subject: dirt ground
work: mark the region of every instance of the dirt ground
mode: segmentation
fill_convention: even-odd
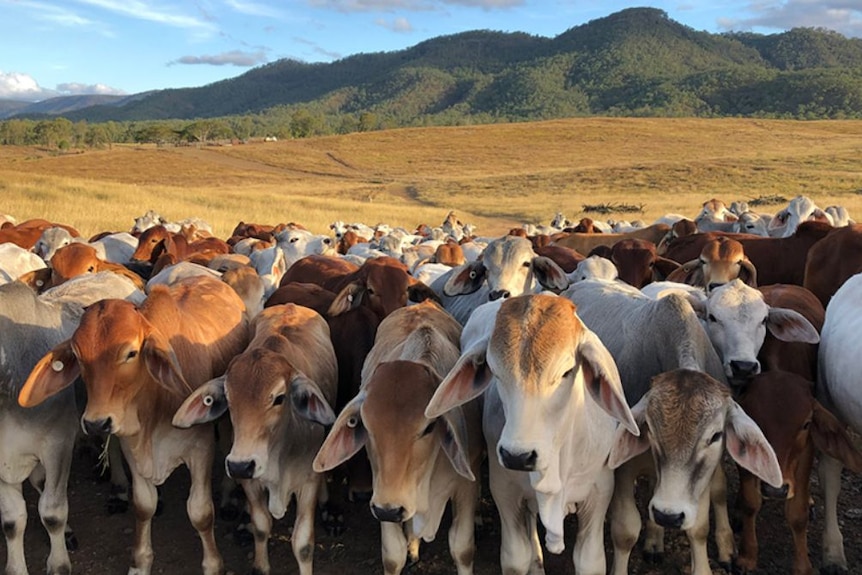
[[[127,573],[130,562],[134,523],[132,512],[108,516],[105,505],[110,485],[96,477],[93,461],[83,457],[75,460],[69,489],[71,522],[80,546],[71,555],[73,573],[92,575],[119,575]],[[354,503],[346,509],[346,532],[338,537],[328,535],[317,521],[314,572],[323,575],[357,575],[382,573],[378,524],[372,517],[366,503]],[[172,476],[163,489],[164,512],[153,521],[153,541],[155,553],[154,574],[200,574],[201,550],[199,540],[185,515],[185,499],[188,487],[188,474],[181,468]],[[783,504],[766,500],[758,524],[760,551],[758,574],[783,574],[791,572],[792,540],[783,519]],[[850,574],[862,574],[862,478],[845,472],[839,507]],[[480,508],[485,525],[476,533],[477,552],[474,571],[476,575],[499,574],[499,526],[495,508],[486,488]],[[666,556],[660,565],[645,566],[637,549],[632,555],[630,574],[675,575],[689,572],[688,542],[682,533],[669,531],[666,536]],[[234,523],[218,520],[217,539],[228,575],[250,573],[252,547],[240,545],[233,534]],[[38,520],[35,492],[27,485],[29,521],[26,536],[27,559],[31,574],[43,573],[48,550],[47,537]],[[448,551],[445,532],[441,532],[433,543],[422,545],[419,564],[404,570],[409,574],[438,575],[455,573]],[[275,523],[270,552],[273,575],[299,573],[289,543],[292,520],[289,516]],[[815,571],[819,568],[823,517],[821,493],[815,473],[812,491],[815,501],[815,516],[809,528],[809,544]],[[559,557],[545,553],[546,572],[550,575],[574,575],[571,553],[576,521],[570,516],[567,526],[567,549]],[[731,485],[731,499],[736,492],[736,469],[726,463]],[[607,530],[605,539],[609,564],[613,555]],[[5,545],[0,550],[0,559],[5,565]],[[720,575],[726,573],[713,563],[714,573]],[[715,546],[710,542],[710,557],[715,558]]]

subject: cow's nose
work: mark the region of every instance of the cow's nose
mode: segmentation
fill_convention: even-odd
[[[253,477],[255,469],[255,464],[254,460],[235,461],[231,460],[226,460],[226,469],[229,476],[235,479],[250,479]]]
[[[489,293],[489,299],[492,301],[502,298],[507,298],[512,294],[507,290],[495,290]]]
[[[88,434],[109,434],[112,430],[112,421],[111,417],[106,417],[108,418],[91,420],[83,419],[85,432]]]
[[[707,290],[708,292],[718,288],[725,284],[723,283],[725,282],[713,282],[708,284],[708,288]]]
[[[746,378],[755,375],[759,372],[759,364],[755,361],[743,361],[731,360],[730,365],[731,371],[735,379]]]
[[[765,482],[761,482],[761,492],[764,497],[781,500],[786,499],[789,492],[789,484],[785,483],[779,488],[773,487]]]
[[[665,513],[653,507],[653,517],[656,523],[661,526],[667,528],[673,528],[678,529],[682,526],[685,516],[684,512],[676,513]]]
[[[395,508],[386,508],[371,504],[371,510],[376,519],[382,522],[388,522],[401,523],[403,520],[405,510],[403,506]]]
[[[500,449],[500,458],[503,465],[508,469],[522,471],[534,471],[536,467],[537,457],[537,452],[534,450],[528,452],[516,453],[510,452],[501,446]]]

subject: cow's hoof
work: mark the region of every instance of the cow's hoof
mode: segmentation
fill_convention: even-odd
[[[324,528],[328,535],[335,537],[341,536],[345,532],[346,528],[343,510],[338,506],[330,504],[325,504],[320,508],[321,516],[321,520]]]
[[[69,531],[64,534],[66,549],[71,552],[78,550],[79,546],[77,538],[73,532]]]

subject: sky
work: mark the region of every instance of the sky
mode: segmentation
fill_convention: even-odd
[[[0,99],[36,101],[57,96],[83,94],[132,94],[157,89],[194,87],[237,76],[254,67],[285,58],[311,62],[331,62],[354,54],[401,50],[433,37],[480,29],[553,37],[569,29],[628,7],[649,6],[664,10],[670,18],[695,29],[711,32],[748,31],[770,34],[801,26],[830,28],[847,36],[862,37],[862,0],[645,0],[641,2],[568,0],[0,0]]]

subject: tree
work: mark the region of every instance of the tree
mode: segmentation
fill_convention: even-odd
[[[195,142],[205,143],[210,140],[230,137],[232,132],[229,126],[223,121],[207,119],[205,120],[199,120],[185,126],[181,132],[181,136],[189,142]]]

